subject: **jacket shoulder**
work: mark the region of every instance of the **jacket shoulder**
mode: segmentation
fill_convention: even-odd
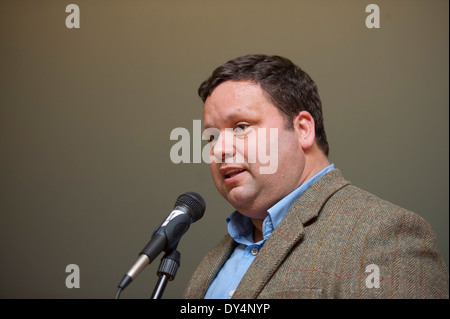
[[[448,298],[448,274],[446,266],[437,247],[436,239],[431,227],[422,217],[415,213],[380,198],[352,184],[348,184],[338,190],[325,201],[317,218],[307,226],[303,242],[297,248],[299,255],[303,255],[303,269],[313,269],[309,282],[309,291],[322,291],[323,297],[338,298]],[[366,281],[372,268],[379,270],[379,288],[371,289]],[[305,254],[311,258],[304,258]],[[324,285],[328,282],[332,285]]]

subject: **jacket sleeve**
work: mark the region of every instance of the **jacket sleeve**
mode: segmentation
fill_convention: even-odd
[[[447,268],[438,249],[435,236],[429,224],[421,217],[404,209],[400,209],[373,224],[367,233],[364,239],[363,253],[361,259],[361,265],[368,265],[365,269],[361,269],[361,283],[359,298],[398,298],[402,299],[417,298],[449,298],[449,280]]]

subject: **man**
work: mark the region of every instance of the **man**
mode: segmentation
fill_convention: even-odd
[[[287,59],[279,56],[249,55],[234,59],[217,68],[199,88],[199,94],[205,104],[203,120],[206,132],[216,132],[211,137],[210,170],[218,192],[237,210],[227,218],[228,233],[218,245],[207,254],[195,272],[184,294],[185,298],[448,298],[448,271],[436,246],[435,237],[429,225],[420,217],[415,214],[378,198],[350,184],[328,160],[328,145],[323,123],[321,104],[316,85],[307,74]],[[250,160],[251,151],[262,149],[270,151],[276,150],[276,169],[269,173],[262,172],[267,165],[259,159]]]

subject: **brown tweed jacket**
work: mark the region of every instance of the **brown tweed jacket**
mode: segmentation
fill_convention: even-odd
[[[446,266],[436,246],[436,240],[429,224],[417,215],[383,200],[352,185],[344,179],[339,171],[335,169],[324,176],[312,185],[293,205],[261,249],[235,291],[232,298],[449,298],[449,280]],[[235,241],[227,234],[222,241],[206,255],[193,275],[184,294],[185,298],[203,298],[212,281],[235,247]]]

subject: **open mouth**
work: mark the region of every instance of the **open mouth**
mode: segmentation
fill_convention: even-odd
[[[245,171],[245,169],[239,169],[231,171],[230,171],[225,174],[225,178],[228,179],[233,177]]]

